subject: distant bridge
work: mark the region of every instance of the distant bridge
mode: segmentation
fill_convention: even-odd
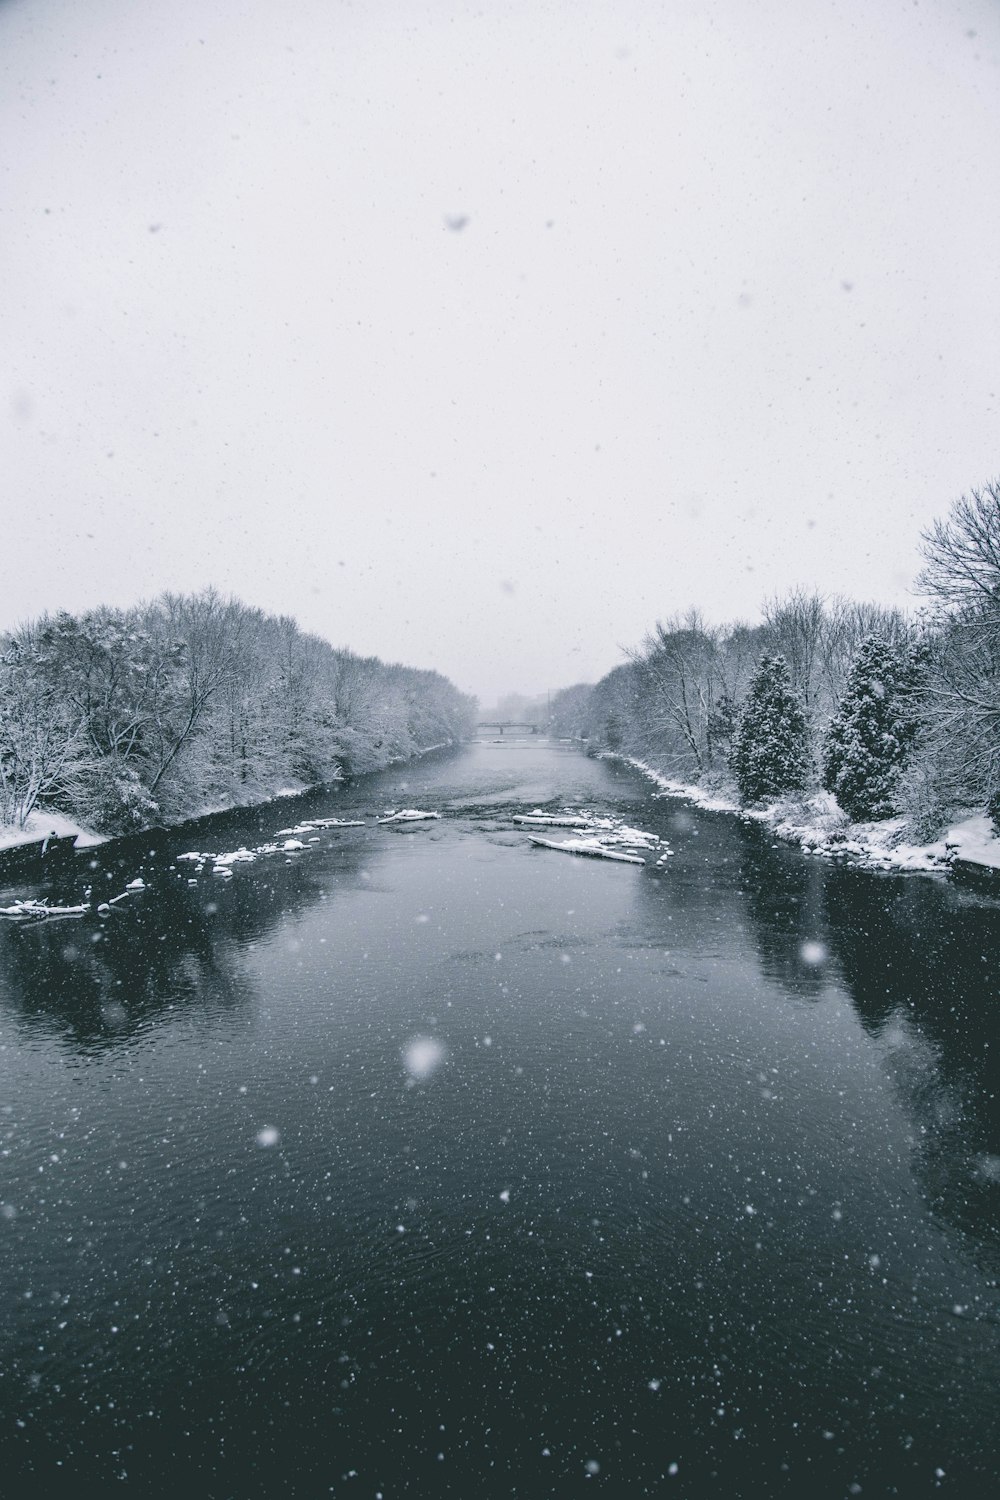
[[[537,724],[530,724],[526,722],[508,721],[484,722],[478,724],[478,729],[489,729],[498,730],[501,736],[504,734],[505,730],[523,730],[528,731],[532,734],[539,734],[539,728]]]

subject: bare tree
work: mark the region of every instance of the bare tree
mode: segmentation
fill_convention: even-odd
[[[86,734],[82,715],[39,670],[38,651],[26,643],[8,640],[0,658],[0,821],[23,827],[41,799],[71,795],[86,764]]]
[[[947,520],[937,521],[922,535],[925,564],[918,581],[923,590],[941,605],[981,628],[1000,628],[1000,480],[996,480],[956,501]]]
[[[793,691],[798,694],[808,713],[815,707],[822,647],[827,621],[824,597],[796,587],[783,597],[775,597],[765,602],[762,632],[766,651],[782,655],[787,663]]]
[[[642,710],[657,749],[700,773],[711,765],[712,753],[708,730],[719,687],[717,633],[709,629],[699,611],[692,609],[684,616],[658,623],[640,651],[632,656],[641,687]]]
[[[930,647],[924,699],[925,739],[936,764],[938,782],[953,805],[985,802],[1000,827],[1000,482],[995,481],[955,502],[947,519],[938,521],[923,534],[924,568],[918,581],[937,607],[938,629]]]

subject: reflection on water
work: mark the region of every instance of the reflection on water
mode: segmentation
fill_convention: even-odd
[[[370,850],[346,830],[337,834],[334,866],[319,872],[306,861],[278,856],[255,867],[253,877],[233,884],[208,874],[195,881],[175,858],[191,841],[177,835],[150,848],[133,840],[101,857],[101,850],[76,859],[76,870],[43,891],[54,903],[81,899],[84,882],[100,894],[115,894],[137,874],[147,885],[142,895],[114,907],[103,920],[62,921],[4,928],[0,945],[0,983],[7,1009],[28,1027],[34,1023],[84,1049],[115,1045],[184,1010],[234,1017],[247,1005],[250,991],[243,954],[283,924],[294,921],[309,907],[328,898],[330,885],[354,881],[370,857]],[[226,837],[247,829],[233,828],[231,817],[226,827],[205,830],[222,853]]]
[[[911,1123],[912,1162],[930,1206],[958,1227],[994,1247],[1000,1237],[995,1163],[1000,1164],[1000,1008],[994,961],[1000,949],[1000,904],[952,886],[942,878],[902,878],[820,863],[773,844],[754,827],[742,831],[741,893],[763,972],[799,998],[821,998],[832,981],[847,991],[862,1027],[878,1044],[878,1054]]]
[[[914,1163],[929,1204],[948,1220],[996,1249],[1000,1244],[995,1162],[1000,1162],[1000,1000],[996,978],[996,956],[1000,949],[1000,905],[929,880],[861,879],[846,871],[833,871],[824,884],[824,898],[837,960],[862,1024],[881,1041],[887,1066],[914,1127]],[[990,1257],[994,1272],[1000,1270],[1000,1258]]]
[[[988,957],[997,953],[998,906],[931,880],[889,878],[815,863],[728,818],[653,799],[635,774],[537,743],[488,746],[134,847],[95,851],[50,896],[121,887],[140,872],[149,889],[107,920],[0,929],[0,1339],[1,1459],[9,1493],[81,1493],[130,1483],[141,1494],[569,1494],[592,1482],[615,1494],[914,1494],[935,1489],[940,1467],[963,1494],[997,1478],[998,1013]],[[662,873],[530,849],[510,815],[547,803],[600,808],[666,837],[676,852]],[[402,804],[441,809],[439,824],[325,831],[310,851],[193,879],[178,852],[259,844],[299,816],[361,816]]]

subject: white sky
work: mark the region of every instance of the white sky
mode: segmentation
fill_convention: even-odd
[[[917,565],[918,531],[963,491],[1000,473],[1000,5],[994,0],[442,0],[85,0],[0,0],[0,627],[59,606],[74,609],[212,583],[354,649],[441,670],[488,702],[507,689],[535,692],[602,675],[659,618],[696,603],[714,620],[757,616],[762,597],[795,584],[905,604]]]

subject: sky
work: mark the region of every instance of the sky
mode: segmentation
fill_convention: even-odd
[[[0,629],[57,608],[77,610],[214,585],[355,651],[440,670],[488,704],[508,690],[538,694],[608,672],[657,620],[697,605],[712,622],[759,618],[762,600],[796,586],[913,607],[920,532],[962,493],[1000,472],[1000,0],[242,0],[0,0]]]

